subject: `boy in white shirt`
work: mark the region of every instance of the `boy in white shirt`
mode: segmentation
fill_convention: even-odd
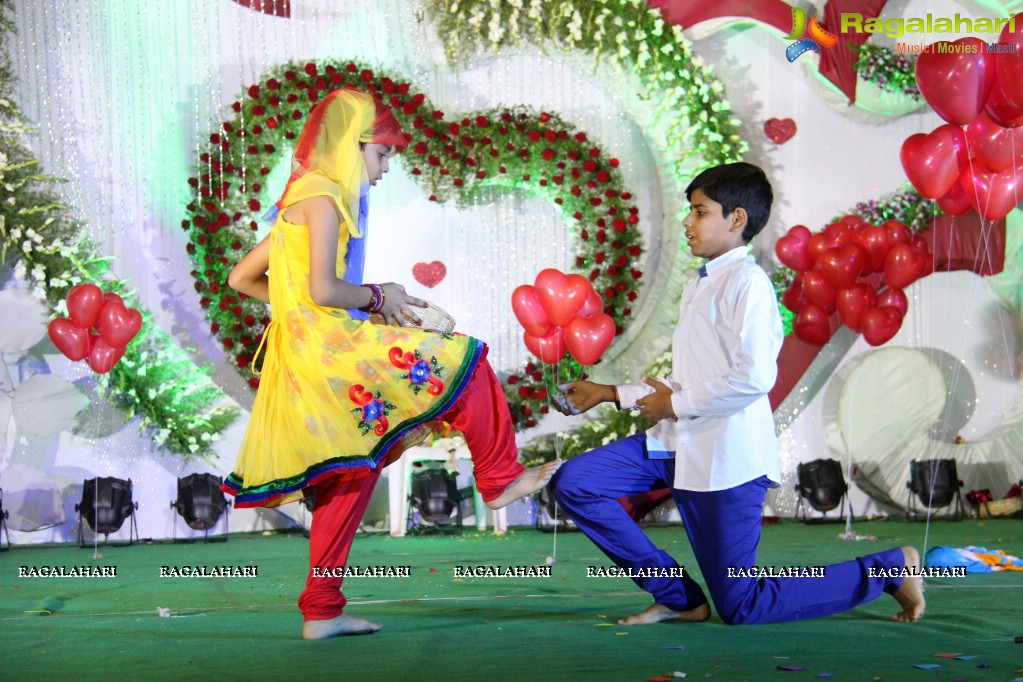
[[[924,612],[919,553],[912,547],[902,547],[814,570],[816,577],[758,577],[755,558],[760,537],[762,508],[768,488],[778,487],[781,478],[776,433],[768,396],[776,378],[782,328],[772,281],[748,254],[747,245],[767,224],[774,193],[762,169],[745,162],[713,167],[699,174],[686,189],[691,209],[682,224],[693,255],[708,261],[682,295],[679,321],[672,340],[672,376],[619,385],[573,382],[564,387],[569,404],[562,412],[577,414],[607,401],[621,409],[635,408],[657,423],[649,430],[566,461],[552,481],[555,497],[580,529],[655,599],[650,608],[618,621],[629,626],[670,620],[703,621],[711,615],[705,592],[667,553],[655,547],[616,498],[670,486],[698,564],[718,613],[726,623],[749,624],[808,619],[842,612],[889,592],[903,608],[892,619],[915,622]]]

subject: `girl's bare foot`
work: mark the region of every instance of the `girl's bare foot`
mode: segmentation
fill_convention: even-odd
[[[619,620],[618,623],[624,625],[636,625],[649,624],[671,620],[678,620],[686,622],[699,622],[707,620],[710,616],[709,604],[705,603],[686,611],[676,611],[666,606],[656,603],[638,613]]]
[[[893,595],[903,609],[902,611],[891,616],[892,621],[911,622],[919,620],[925,612],[925,600],[923,594],[923,583],[919,572],[921,563],[919,553],[914,547],[904,546],[900,548],[904,555],[905,567],[908,573],[915,574],[904,577],[901,585],[897,592]]]
[[[507,487],[501,495],[494,499],[486,502],[487,507],[497,510],[504,507],[516,500],[537,491],[547,484],[554,474],[562,464],[562,460],[554,460],[540,466],[528,468],[513,482]]]
[[[305,620],[303,627],[303,640],[315,640],[341,636],[371,634],[380,630],[382,626],[377,623],[347,615],[342,614],[332,619],[322,620]]]

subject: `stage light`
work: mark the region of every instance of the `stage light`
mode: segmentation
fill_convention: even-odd
[[[803,520],[807,521],[805,504],[819,512],[825,513],[834,509],[841,504],[842,508],[840,514],[844,516],[845,497],[849,489],[844,479],[841,462],[833,459],[820,459],[797,465],[797,484],[795,488],[799,497],[799,505],[797,511],[801,509],[803,513]]]
[[[914,493],[923,506],[930,509],[939,509],[955,503],[953,514],[955,518],[962,518],[961,488],[964,482],[958,478],[956,463],[954,459],[932,459],[919,461],[915,460],[910,461],[910,480],[907,484],[909,500],[907,516],[912,516],[917,513],[914,497]]]
[[[192,529],[206,531],[214,527],[230,503],[220,488],[223,478],[210,474],[201,474],[197,473],[177,479],[177,498],[171,505]]]
[[[411,477],[411,492],[409,496],[409,508],[407,524],[411,522],[413,511],[419,512],[420,521],[438,526],[445,526],[455,521],[457,530],[461,531],[462,525],[460,504],[461,496],[457,486],[455,473],[437,468],[432,468],[413,473]],[[419,524],[412,528],[413,532],[420,530]]]
[[[139,507],[132,499],[133,488],[131,479],[125,480],[110,477],[84,480],[81,503],[75,505],[75,509],[79,514],[78,538],[80,546],[85,546],[83,532],[83,519],[96,534],[108,535],[119,530],[124,521],[130,517],[129,534],[129,546],[138,535],[134,512]]]

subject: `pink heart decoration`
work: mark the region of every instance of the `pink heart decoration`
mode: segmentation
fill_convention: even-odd
[[[566,341],[562,331],[561,327],[554,327],[546,336],[540,337],[533,336],[528,333],[524,333],[524,343],[529,351],[546,364],[553,364],[561,360],[567,351]]]
[[[795,135],[797,129],[796,122],[791,118],[780,119],[772,117],[764,123],[764,130],[767,137],[777,144],[782,145]]]
[[[433,261],[429,263],[421,262],[416,263],[412,269],[412,273],[415,280],[419,283],[429,288],[433,288],[445,278],[446,274],[446,267],[442,261]]]
[[[96,330],[108,345],[114,347],[122,347],[131,341],[137,334],[141,328],[142,322],[142,316],[137,310],[124,308],[124,305],[115,300],[111,300],[103,305],[97,318],[95,325]]]
[[[535,282],[539,300],[551,323],[556,326],[563,326],[573,319],[586,302],[593,290],[592,286],[588,279],[578,274],[565,275],[557,269],[549,268],[540,272],[537,276]]]
[[[60,317],[51,321],[48,327],[48,336],[56,347],[64,356],[73,361],[78,361],[86,357],[89,352],[89,331],[67,318]]]
[[[863,315],[862,322],[862,332],[865,339],[872,346],[882,345],[894,337],[901,327],[902,321],[902,313],[895,307],[885,306],[868,309]]]
[[[599,313],[590,317],[577,317],[569,322],[565,329],[565,342],[570,353],[581,365],[591,365],[597,362],[614,339],[616,329],[614,321],[611,317],[603,313]]]

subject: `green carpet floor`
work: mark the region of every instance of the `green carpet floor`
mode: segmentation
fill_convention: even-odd
[[[410,578],[359,577],[345,581],[350,613],[382,622],[385,629],[374,635],[305,643],[300,637],[301,617],[295,605],[306,572],[307,540],[300,534],[264,536],[234,535],[224,544],[139,544],[129,547],[101,547],[102,559],[94,560],[91,546],[17,547],[0,555],[0,680],[211,680],[260,679],[417,680],[640,680],[678,672],[690,680],[811,680],[830,674],[834,680],[1012,680],[1023,675],[1023,645],[1012,640],[1023,632],[1023,573],[1000,573],[928,580],[926,619],[912,625],[889,622],[896,605],[887,595],[854,611],[818,620],[762,626],[726,626],[716,615],[702,624],[664,624],[628,628],[615,624],[615,619],[646,607],[649,599],[626,578],[587,578],[586,567],[609,564],[580,532],[557,534],[557,561],[549,578],[455,578],[456,565],[544,565],[555,536],[523,527],[501,537],[471,531],[459,536],[391,537],[373,534],[356,539],[350,565],[412,566]],[[806,525],[790,521],[764,528],[759,565],[821,565],[903,543],[923,547],[925,524],[889,521],[856,522],[854,531],[879,537],[879,542],[839,542],[840,525]],[[1019,519],[931,523],[928,545],[984,545],[1023,556],[1023,523]],[[116,578],[18,578],[20,566],[116,566]],[[257,566],[255,578],[160,578],[160,566]],[[647,528],[650,536],[700,580],[684,532],[677,526]],[[966,661],[938,657],[943,652],[977,657]]]

